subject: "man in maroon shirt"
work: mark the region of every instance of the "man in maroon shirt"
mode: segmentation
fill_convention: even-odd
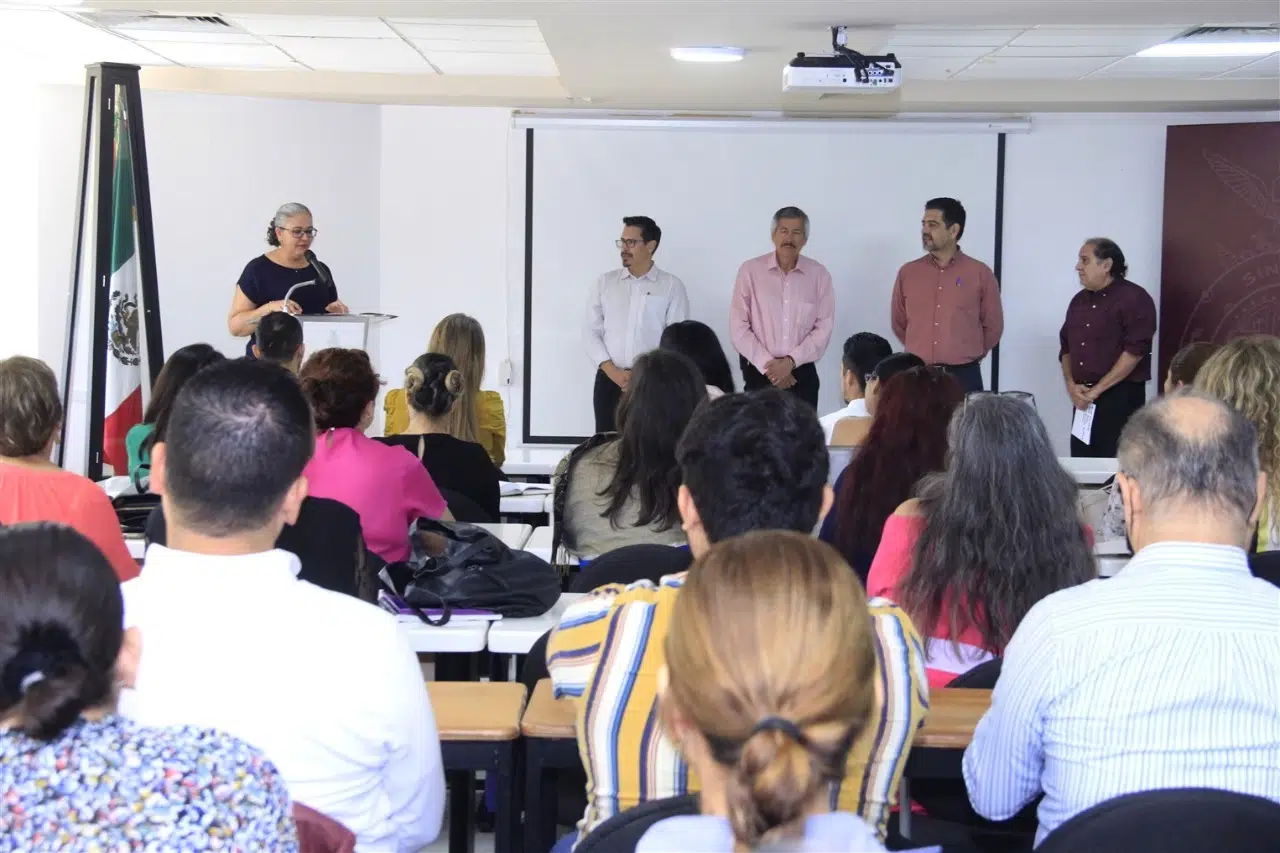
[[[928,254],[901,267],[893,291],[891,318],[892,329],[907,351],[944,368],[957,377],[967,392],[984,390],[980,363],[999,341],[1004,326],[998,281],[989,267],[961,251],[958,243],[964,232],[966,215],[963,205],[953,198],[936,198],[927,202],[922,224],[922,243]]]
[[[1073,457],[1115,457],[1120,433],[1130,416],[1145,404],[1145,384],[1151,377],[1151,351],[1157,323],[1155,303],[1145,289],[1126,279],[1127,265],[1123,252],[1114,241],[1106,238],[1089,238],[1081,248],[1076,269],[1083,289],[1071,299],[1060,334],[1059,356],[1067,391],[1076,410],[1084,411],[1096,404],[1088,444],[1073,436],[1070,449]]]

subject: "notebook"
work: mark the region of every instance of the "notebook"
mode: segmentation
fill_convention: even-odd
[[[386,590],[379,590],[378,606],[396,616],[398,622],[411,623],[424,623],[424,615],[434,619],[441,619],[445,612],[441,609],[430,609],[414,608],[408,605],[398,596]],[[501,614],[484,610],[462,609],[452,609],[449,624],[472,624],[502,620]]]

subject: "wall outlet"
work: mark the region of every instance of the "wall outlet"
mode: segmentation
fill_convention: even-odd
[[[513,381],[513,365],[510,359],[505,359],[500,363],[499,370],[499,382],[501,386],[511,386]]]

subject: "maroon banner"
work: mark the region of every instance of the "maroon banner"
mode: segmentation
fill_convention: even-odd
[[[1174,126],[1167,130],[1159,346],[1159,366],[1161,381],[1174,354],[1184,344],[1201,341],[1221,343],[1246,334],[1280,334],[1280,122]]]

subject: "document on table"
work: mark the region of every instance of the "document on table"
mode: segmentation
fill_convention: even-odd
[[[1096,403],[1091,403],[1086,410],[1075,409],[1073,419],[1071,434],[1084,444],[1090,444],[1092,425],[1096,409]]]
[[[551,494],[552,486],[546,483],[531,483],[500,481],[500,496],[507,497],[521,495],[536,495]]]

